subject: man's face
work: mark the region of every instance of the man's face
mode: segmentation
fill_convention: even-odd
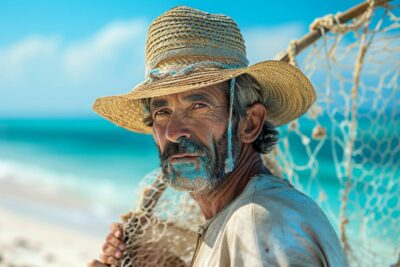
[[[225,175],[224,169],[227,152],[227,141],[226,134],[229,116],[227,99],[222,84],[214,86],[166,96],[151,98],[150,109],[153,121],[153,132],[155,140],[159,149],[161,165],[163,173],[170,185],[179,190],[194,192],[209,192],[222,182]],[[237,138],[234,133],[233,148],[238,146]]]

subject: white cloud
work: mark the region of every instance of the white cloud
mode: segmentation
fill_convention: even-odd
[[[70,46],[65,52],[64,62],[65,70],[75,76],[80,75],[81,76],[94,67],[104,63],[105,65],[109,61],[113,61],[114,58],[119,56],[118,54],[122,51],[127,52],[131,49],[138,49],[137,45],[131,45],[140,38],[144,38],[146,26],[145,21],[135,20],[134,21],[118,22],[111,23],[97,33],[86,40],[78,42]]]
[[[31,36],[16,43],[11,46],[4,48],[0,50],[0,67],[4,73],[13,77],[16,77],[22,73],[28,64],[32,62],[42,62],[50,57],[54,56],[60,41],[59,38],[51,37]]]
[[[125,92],[143,79],[144,73],[144,48],[147,25],[145,21],[136,19],[130,21],[112,22],[90,36],[73,42],[67,42],[60,37],[48,36],[31,36],[6,47],[0,47],[0,116],[7,116],[11,114],[17,116],[32,116],[39,115],[43,116],[91,114],[91,106],[96,97],[109,94],[117,94]]]

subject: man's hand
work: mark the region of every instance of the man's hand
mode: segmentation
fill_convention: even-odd
[[[123,241],[123,231],[122,224],[118,223],[111,223],[110,228],[111,232],[107,236],[104,244],[102,248],[102,253],[100,256],[99,261],[95,260],[88,263],[88,267],[98,267],[110,265],[114,265],[116,266],[121,258],[126,247]]]

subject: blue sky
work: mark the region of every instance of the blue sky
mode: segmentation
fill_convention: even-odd
[[[290,41],[303,35],[308,31],[308,25],[317,17],[347,9],[361,1],[224,1],[164,1],[90,1],[32,1],[2,0],[0,6],[0,117],[47,117],[94,116],[91,107],[96,97],[127,92],[144,78],[144,46],[147,28],[153,19],[170,8],[179,5],[187,5],[213,13],[221,13],[231,16],[239,24],[246,41],[248,57],[251,63],[272,58],[278,52],[286,48]]]

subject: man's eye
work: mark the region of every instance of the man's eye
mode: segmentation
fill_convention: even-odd
[[[154,112],[153,116],[158,116],[167,115],[168,113],[168,111],[164,109],[160,110],[159,110],[155,112]]]
[[[202,103],[196,103],[193,105],[193,109],[194,107],[195,109],[207,107],[207,105]]]

